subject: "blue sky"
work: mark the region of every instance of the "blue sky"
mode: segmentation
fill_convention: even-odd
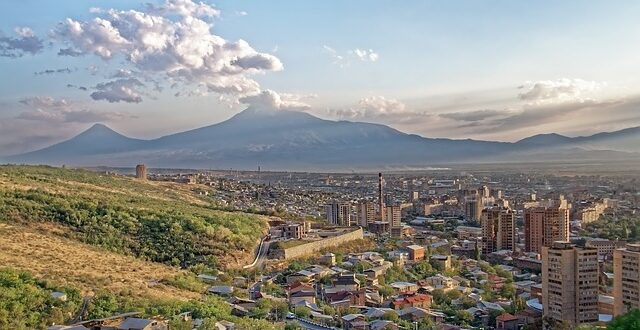
[[[251,105],[237,101],[268,89],[280,95],[283,104],[324,118],[374,122],[430,137],[472,138],[511,141],[534,134],[552,132],[575,135],[640,125],[637,104],[640,46],[640,3],[633,1],[206,1],[220,13],[210,16],[193,13],[179,14],[166,8],[190,0],[106,1],[69,0],[0,2],[0,49],[6,50],[0,61],[0,141],[0,155],[26,151],[68,138],[99,120],[129,136],[149,138],[221,121]],[[86,30],[80,38],[61,31],[59,23],[68,18],[81,23],[100,17],[115,23],[129,19],[108,17],[106,12],[90,12],[90,8],[133,10],[173,21],[174,26],[188,17],[210,24],[210,34],[233,45],[242,38],[252,49],[223,56],[246,56],[251,64],[233,77],[250,80],[251,90],[230,93],[225,82],[205,94],[197,84],[211,83],[211,79],[226,78],[224,71],[198,71],[183,59],[171,68],[188,66],[193,71],[176,79],[176,74],[148,69],[160,55],[136,60],[126,59],[136,46],[114,50],[115,55],[107,59],[96,55],[95,47],[82,41],[96,36]],[[15,41],[32,34],[42,42],[41,50],[16,54]],[[73,49],[81,56],[58,56],[61,48]],[[131,71],[125,78],[114,77],[118,68]],[[65,72],[35,75],[37,71],[70,69]],[[150,2],[163,11],[151,12],[145,3]],[[18,26],[32,29],[17,33]],[[124,87],[128,95],[117,94]],[[269,63],[252,61],[259,58]],[[157,84],[162,90],[152,90]]]

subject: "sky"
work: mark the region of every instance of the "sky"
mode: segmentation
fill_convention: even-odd
[[[70,138],[99,121],[126,135],[138,138],[152,138],[220,122],[250,106],[305,111],[325,119],[379,123],[427,137],[513,141],[536,134],[553,132],[573,136],[616,130],[640,125],[640,19],[640,1],[530,1],[486,0],[408,1],[334,0],[312,1],[281,0],[277,1],[99,0],[27,1],[0,1],[0,156],[33,150]]]

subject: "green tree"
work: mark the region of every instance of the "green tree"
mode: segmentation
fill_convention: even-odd
[[[607,329],[612,330],[625,330],[640,329],[640,310],[636,309],[624,314],[617,317],[608,325]]]

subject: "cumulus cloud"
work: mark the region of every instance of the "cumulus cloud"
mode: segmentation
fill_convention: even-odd
[[[376,62],[379,58],[379,54],[371,49],[361,49],[357,48],[352,50],[348,50],[343,54],[339,52],[335,49],[327,45],[323,45],[323,49],[324,53],[328,55],[332,59],[333,63],[341,67],[345,67],[350,66],[353,61],[372,62]]]
[[[112,81],[99,84],[95,86],[96,91],[90,95],[93,100],[105,100],[111,103],[121,102],[134,103],[138,103],[142,101],[142,97],[138,89],[144,86],[140,81],[134,78],[130,78],[126,79],[119,79]]]
[[[13,31],[18,35],[13,37],[9,36],[5,36],[0,30],[0,56],[4,57],[17,58],[29,54],[33,55],[41,52],[44,47],[43,40],[36,36],[32,29],[27,27],[18,27]]]
[[[565,102],[584,101],[593,97],[593,93],[601,89],[606,84],[598,82],[579,79],[575,79],[561,78],[563,79],[528,82],[518,87],[518,88],[524,91],[517,95],[521,100],[540,103],[549,102]]]
[[[121,120],[127,118],[131,118],[131,116],[120,112],[107,112],[84,109],[80,109],[80,104],[63,98],[56,98],[49,96],[37,96],[23,99],[18,102],[30,109],[20,113],[16,118],[24,120],[48,122],[53,123],[88,123]]]
[[[382,96],[373,96],[369,97],[363,98],[354,106],[349,108],[334,110],[333,113],[340,118],[345,119],[370,119],[388,116],[405,114],[407,113],[405,104],[395,99],[389,99]]]
[[[239,103],[247,104],[251,109],[267,111],[274,110],[304,110],[309,108],[309,105],[301,101],[303,97],[291,94],[278,94],[277,92],[270,90],[264,90],[259,93],[243,97],[239,99]]]
[[[260,92],[260,85],[250,76],[262,73],[282,70],[283,66],[278,58],[270,54],[258,52],[243,40],[232,42],[212,33],[212,24],[206,20],[219,16],[219,10],[205,3],[188,0],[167,0],[161,5],[149,5],[141,10],[92,9],[92,13],[98,16],[88,21],[80,21],[69,18],[59,24],[53,32],[53,37],[65,44],[58,54],[71,56],[92,54],[106,61],[116,58],[122,58],[128,66],[127,70],[136,70],[143,77],[156,77],[168,85],[178,84],[186,88],[199,89],[205,87],[206,92],[211,92],[239,96],[252,95]],[[98,99],[109,100],[103,93],[97,93]],[[141,100],[140,93],[134,93],[139,97],[132,100]],[[183,94],[190,94],[186,90]]]

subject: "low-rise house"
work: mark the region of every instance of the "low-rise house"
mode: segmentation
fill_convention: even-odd
[[[355,274],[340,274],[335,278],[333,280],[333,287],[338,290],[347,291],[356,291],[360,289],[360,281],[357,279]]]
[[[451,269],[451,257],[446,255],[443,255],[437,254],[430,257],[430,264],[435,268],[442,271],[446,271],[450,269]]]
[[[366,290],[363,288],[359,290],[355,291],[347,291],[341,290],[337,291],[333,288],[326,288],[324,294],[324,300],[328,303],[335,307],[365,306],[366,302]]]
[[[399,329],[398,325],[391,321],[387,320],[375,320],[370,322],[369,327],[370,330],[397,330]]]
[[[520,329],[521,324],[519,318],[515,316],[508,313],[504,313],[496,317],[496,330],[516,330]]]
[[[439,274],[432,276],[425,279],[426,283],[436,289],[441,289],[447,291],[456,288],[459,284],[459,282],[449,277]]]
[[[207,291],[208,293],[221,296],[229,296],[233,295],[234,291],[234,287],[232,286],[211,286]]]
[[[407,307],[419,307],[425,309],[430,309],[432,302],[432,296],[425,294],[417,294],[408,296],[394,300],[390,303],[395,310],[403,309]]]
[[[397,294],[412,294],[418,291],[418,286],[416,283],[406,282],[398,281],[400,282],[394,282],[389,285],[394,289]]]
[[[314,304],[316,303],[316,292],[313,286],[298,282],[291,285],[286,289],[287,293],[287,297],[289,304],[296,304],[301,301],[305,301]]]
[[[368,322],[366,320],[365,316],[361,314],[348,314],[341,317],[342,325],[343,330],[368,330],[369,326]]]
[[[393,313],[397,314],[395,310],[390,308],[377,308],[373,307],[375,308],[370,308],[362,315],[364,315],[369,319],[379,319],[383,318],[385,314],[389,313]]]

